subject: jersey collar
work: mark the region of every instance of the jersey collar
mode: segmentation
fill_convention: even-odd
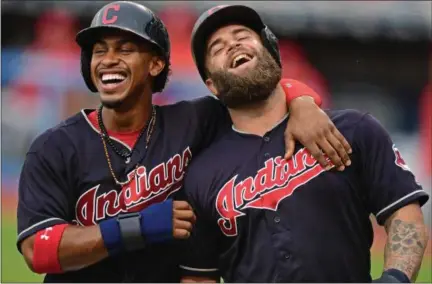
[[[92,130],[96,132],[99,136],[100,135],[100,131],[92,124],[88,117],[88,114],[93,111],[97,111],[94,109],[83,109],[82,108],[81,113]],[[130,151],[131,151],[131,148],[125,143],[118,139],[114,137],[110,136],[110,140],[111,139],[119,143],[123,146]]]
[[[283,118],[279,121],[269,130],[266,132],[268,133],[272,131],[280,125],[288,118],[289,114],[288,112]],[[234,123],[232,126],[232,130],[240,134],[247,135],[254,135],[255,137],[255,134],[250,133],[239,130],[235,128]]]

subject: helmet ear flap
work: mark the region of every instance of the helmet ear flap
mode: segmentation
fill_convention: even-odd
[[[91,77],[90,62],[91,64],[91,54],[88,50],[84,49],[82,49],[81,54],[81,73],[84,80],[87,86],[90,90],[92,92],[97,92],[97,89],[94,84]]]
[[[278,44],[278,40],[277,38],[271,30],[266,26],[265,27],[265,28],[261,30],[261,39],[265,48],[267,49],[278,64],[280,66],[282,65],[281,62],[280,54]]]

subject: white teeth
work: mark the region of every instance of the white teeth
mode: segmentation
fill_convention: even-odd
[[[126,77],[120,74],[103,74],[102,77],[102,82],[104,82],[110,80],[124,80]]]
[[[232,68],[238,67],[237,66],[238,61],[242,59],[246,59],[250,60],[252,59],[249,55],[245,54],[241,54],[237,56],[233,59],[232,66]]]

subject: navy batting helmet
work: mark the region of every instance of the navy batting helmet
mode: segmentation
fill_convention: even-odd
[[[155,77],[153,88],[153,92],[161,92],[165,87],[168,77],[170,61],[170,43],[168,33],[164,24],[151,10],[139,4],[126,1],[118,1],[106,5],[99,10],[94,17],[90,26],[77,34],[76,41],[81,46],[81,73],[88,88],[93,92],[98,92],[91,78],[90,64],[92,53],[92,46],[98,38],[100,32],[109,29],[119,30],[129,32],[150,43],[154,46],[164,58],[166,66],[159,75]]]
[[[281,61],[277,38],[263,22],[258,13],[253,9],[249,7],[241,5],[221,5],[212,8],[203,13],[198,19],[193,29],[192,34],[191,47],[192,45],[192,54],[196,65],[201,76],[204,81],[207,79],[204,62],[206,43],[210,35],[222,26],[229,24],[240,24],[249,27],[260,35],[264,46],[281,67]]]

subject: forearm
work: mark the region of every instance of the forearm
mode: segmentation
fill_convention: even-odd
[[[412,204],[407,206],[407,211],[412,210],[417,214],[396,214],[390,218],[386,224],[387,238],[384,255],[384,271],[392,268],[397,269],[405,273],[413,283],[416,279],[417,275],[420,268],[426,246],[428,240],[427,229],[424,223],[422,214],[420,209],[416,210],[417,204]]]
[[[100,232],[99,226],[84,227],[62,224],[44,229],[29,237],[22,241],[21,248],[24,258],[28,266],[33,272],[42,274],[51,273],[58,273],[77,270],[91,265],[107,257],[108,253]]]
[[[59,273],[81,269],[96,263],[110,256],[126,251],[133,251],[144,248],[148,244],[168,242],[174,238],[185,239],[189,237],[195,218],[193,211],[189,204],[184,201],[175,201],[169,199],[164,202],[152,205],[138,213],[123,215],[101,221],[98,225],[85,227],[68,224],[61,224],[46,228],[23,240],[21,244],[21,250],[30,269],[37,273]]]
[[[314,98],[311,96],[304,95],[304,96],[294,98],[293,100],[289,101],[288,105],[290,113],[293,109],[299,109],[304,105],[310,106],[311,103],[316,104]],[[317,107],[319,107],[318,104]]]
[[[175,201],[169,199],[164,202],[152,205],[143,210],[135,215],[124,216],[105,220],[100,222],[98,226],[84,227],[72,226],[69,230],[64,232],[60,245],[59,252],[59,258],[63,270],[75,270],[83,268],[98,262],[110,255],[115,255],[121,252],[134,251],[156,243],[170,242],[174,239],[185,239],[189,237],[195,217],[192,209],[188,203],[184,201]],[[126,234],[122,236],[121,223],[124,226],[123,231],[127,227]],[[130,223],[131,218],[138,218],[138,222]],[[129,219],[128,224],[124,223],[125,219]]]
[[[83,227],[71,225],[67,227],[63,234],[59,248],[59,261],[64,272],[65,271],[71,271],[81,269],[96,263],[108,257],[108,252],[104,244],[100,230],[98,226]]]

